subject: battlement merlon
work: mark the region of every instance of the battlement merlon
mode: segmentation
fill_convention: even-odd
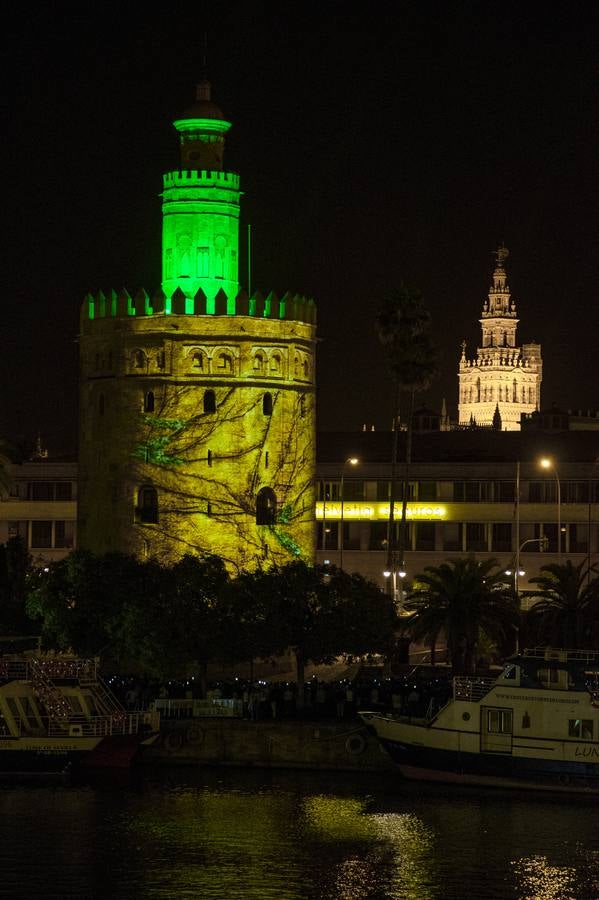
[[[298,294],[287,292],[280,298],[274,291],[265,296],[256,290],[250,298],[244,290],[240,290],[235,297],[228,297],[222,289],[209,298],[200,288],[193,297],[187,295],[179,288],[168,298],[160,289],[151,296],[142,288],[132,297],[124,287],[118,292],[111,290],[106,294],[101,291],[85,296],[81,309],[81,330],[88,330],[94,320],[158,316],[227,317],[240,317],[245,316],[256,319],[296,321],[310,325],[316,325],[317,309],[314,300]]]
[[[163,179],[164,188],[183,187],[195,186],[204,187],[219,185],[223,185],[233,190],[239,190],[240,182],[240,176],[236,173],[217,170],[197,170],[190,169],[173,171],[164,174]]]

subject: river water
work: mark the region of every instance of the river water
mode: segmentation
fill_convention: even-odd
[[[144,771],[122,782],[0,784],[0,897],[68,900],[149,900],[254,898],[258,900],[361,900],[365,898],[407,898],[414,900],[505,898],[524,900],[586,900],[599,897],[599,803],[593,800],[410,784],[385,775],[179,768]]]

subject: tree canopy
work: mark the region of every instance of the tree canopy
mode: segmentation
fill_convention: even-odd
[[[518,624],[518,605],[513,589],[505,583],[505,576],[495,559],[480,561],[470,558],[458,558],[436,566],[428,566],[416,579],[416,585],[406,598],[405,609],[411,614],[404,627],[414,640],[424,640],[434,646],[442,633],[446,640],[449,659],[456,672],[472,672],[475,668],[482,642],[488,640],[498,645],[507,640]]]
[[[570,559],[564,562],[542,565],[540,575],[529,580],[538,590],[525,592],[524,596],[535,601],[527,613],[527,623],[532,637],[537,643],[576,649],[596,649],[599,636],[599,579],[596,568],[589,568],[585,561],[576,566]]]

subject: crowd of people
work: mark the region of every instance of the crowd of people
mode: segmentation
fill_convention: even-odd
[[[416,670],[404,676],[389,678],[366,677],[327,682],[314,678],[305,682],[302,703],[298,702],[298,685],[292,681],[246,681],[238,679],[208,683],[205,698],[209,701],[234,700],[237,714],[252,720],[329,719],[344,720],[354,719],[359,710],[390,711],[397,715],[420,717],[430,714],[446,703],[450,693],[450,680],[446,674],[423,674]],[[109,680],[110,687],[128,709],[148,709],[155,700],[196,700],[202,697],[200,682],[194,678],[182,681],[173,680],[163,683],[149,679],[115,677]]]

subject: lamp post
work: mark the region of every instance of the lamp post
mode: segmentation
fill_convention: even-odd
[[[553,472],[556,480],[557,490],[557,547],[558,563],[561,559],[561,488],[559,476],[557,469],[553,460],[544,456],[539,462],[540,466],[545,469],[551,469]]]
[[[517,545],[515,556],[515,562],[514,569],[506,569],[505,574],[509,576],[513,575],[514,581],[514,590],[518,605],[518,611],[520,607],[519,586],[519,578],[523,576],[525,572],[520,565],[520,556],[521,552],[525,546],[531,543],[539,543],[542,549],[546,549],[548,542],[548,538],[544,536],[539,538],[534,538],[528,539]],[[516,626],[516,652],[519,652],[519,628]]]
[[[406,576],[407,573],[403,562],[400,567],[396,569],[395,565],[390,569],[383,571],[383,575],[386,579],[391,578],[392,592],[394,601],[398,614],[401,614],[403,603],[403,592],[402,581]],[[398,583],[398,577],[400,580]]]
[[[340,501],[341,505],[340,522],[340,569],[343,570],[344,533],[344,478],[346,465],[350,465],[355,466],[359,463],[359,459],[355,457],[349,457],[344,461],[341,473],[340,488]]]

